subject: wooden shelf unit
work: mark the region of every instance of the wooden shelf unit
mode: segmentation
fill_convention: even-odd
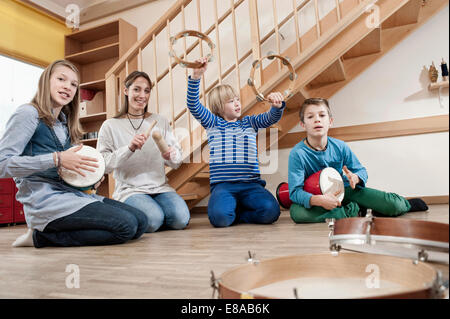
[[[104,121],[108,118],[108,114],[112,114],[115,112],[108,112],[108,107],[105,102],[106,90],[105,74],[128,50],[137,40],[137,28],[131,24],[122,19],[118,19],[113,21],[89,28],[81,30],[65,36],[65,59],[70,61],[76,65],[80,72],[80,89],[90,90],[95,92],[94,99],[86,102],[86,113],[80,117],[80,124],[83,131],[87,133],[92,132],[98,132]],[[110,197],[110,184],[115,184],[111,176],[107,176],[98,193],[106,197]],[[97,139],[89,139],[80,141],[84,144],[95,148],[97,143]]]

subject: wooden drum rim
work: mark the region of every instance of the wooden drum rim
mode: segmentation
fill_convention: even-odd
[[[201,40],[207,41],[206,42],[212,51],[206,56],[209,58],[209,62],[211,62],[214,56],[215,45],[207,35],[199,31],[193,30],[185,30],[180,32],[174,36],[170,38],[169,42],[170,48],[170,56],[173,57],[178,64],[183,67],[192,68],[200,68],[202,65],[202,63],[196,62],[191,62],[184,60],[177,56],[173,47],[177,40],[181,38],[190,36],[198,38]]]
[[[219,298],[226,299],[278,299],[274,297],[250,293],[251,290],[271,284],[301,277],[308,278],[309,272],[317,270],[317,278],[332,278],[339,275],[339,271],[348,266],[365,268],[366,263],[381,264],[385,271],[388,267],[393,272],[381,272],[385,274],[389,273],[390,279],[397,278],[397,273],[407,273],[408,277],[399,279],[398,284],[405,287],[404,291],[386,293],[374,296],[362,296],[363,299],[394,298],[438,298],[443,296],[438,292],[442,285],[442,279],[433,267],[420,261],[414,264],[409,260],[398,257],[355,253],[341,253],[337,256],[326,254],[294,255],[275,258],[266,260],[259,263],[250,263],[233,268],[223,273],[218,282]],[[400,281],[411,283],[412,277],[415,282],[410,285],[401,284]],[[304,277],[300,275],[300,271],[305,271]],[[320,276],[321,273],[327,273],[327,276]],[[352,278],[345,273],[346,278]],[[349,273],[355,269],[348,269]],[[392,264],[397,268],[391,268]],[[345,258],[340,260],[337,258]]]
[[[411,238],[427,241],[449,243],[449,224],[427,221],[422,221],[409,219],[389,218],[378,218],[373,218],[373,219],[370,231],[370,235],[381,236],[385,236]],[[363,217],[355,217],[336,220],[334,223],[334,230],[333,235],[348,235],[352,234],[357,235],[366,235],[366,232],[368,219]]]
[[[295,70],[287,57],[284,57],[280,55],[274,54],[269,54],[257,60],[252,63],[252,67],[248,81],[248,84],[252,89],[255,94],[258,101],[269,101],[256,87],[254,81],[254,77],[256,69],[262,66],[262,60],[267,59],[273,60],[272,59],[276,58],[281,60],[283,65],[287,66],[290,72],[289,77],[291,82],[289,87],[283,94],[286,100],[292,97],[297,77]]]

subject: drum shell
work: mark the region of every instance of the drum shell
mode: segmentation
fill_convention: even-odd
[[[323,170],[321,170],[311,175],[305,180],[303,190],[314,195],[323,195],[321,190],[320,183],[320,176]]]
[[[292,201],[290,200],[289,193],[289,188],[288,183],[284,182],[283,182],[279,184],[276,191],[276,195],[279,205],[286,209],[289,209],[292,204]]]

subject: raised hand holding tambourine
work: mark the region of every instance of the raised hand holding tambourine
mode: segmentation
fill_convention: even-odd
[[[297,78],[297,75],[292,65],[287,57],[283,57],[274,53],[270,52],[265,56],[258,60],[256,60],[252,63],[252,67],[249,80],[248,78],[248,84],[252,89],[255,94],[258,101],[269,101],[269,99],[267,98],[256,88],[254,78],[255,72],[257,68],[262,68],[262,61],[265,59],[273,60],[274,58],[280,59],[283,65],[288,67],[290,73],[289,78],[291,82],[289,88],[283,92],[284,97],[285,101],[293,96],[293,91],[295,87],[295,83]]]
[[[180,66],[190,68],[198,68],[202,66],[202,64],[198,62],[191,62],[181,59],[175,52],[173,47],[176,43],[178,39],[185,37],[189,37],[190,36],[199,38],[201,40],[206,41],[211,51],[207,56],[209,62],[213,61],[215,45],[208,36],[201,32],[193,30],[185,30],[170,38],[170,51],[169,55],[174,58],[174,59]]]

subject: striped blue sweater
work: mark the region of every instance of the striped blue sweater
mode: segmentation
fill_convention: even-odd
[[[235,122],[228,122],[221,117],[215,115],[204,106],[201,103],[199,99],[200,80],[195,80],[189,77],[188,83],[187,100],[187,106],[192,114],[206,130],[207,134],[210,151],[209,163],[210,171],[210,185],[222,182],[249,181],[259,181],[260,175],[256,138],[258,130],[263,128],[267,128],[279,121],[283,113],[285,106],[284,101],[281,109],[273,107],[267,112],[254,116],[247,116]]]

